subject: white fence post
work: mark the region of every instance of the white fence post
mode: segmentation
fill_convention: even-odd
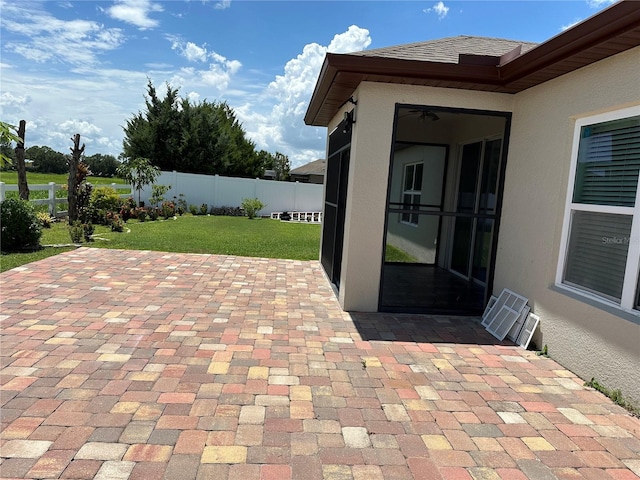
[[[5,184],[4,182],[0,182],[0,202],[5,200]]]
[[[214,206],[217,207],[221,207],[219,200],[219,180],[220,178],[218,174],[215,174],[213,183],[214,189],[213,196]]]
[[[48,185],[49,212],[51,216],[55,217],[56,215],[56,183],[54,182],[49,182]]]

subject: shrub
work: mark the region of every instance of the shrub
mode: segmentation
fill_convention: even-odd
[[[89,222],[82,225],[84,238],[86,242],[92,242],[93,240],[92,235],[94,234],[95,228],[92,223]]]
[[[196,206],[192,204],[190,204],[189,207],[189,212],[194,216],[198,214],[198,210]]]
[[[232,207],[223,206],[219,207],[211,207],[210,214],[218,216],[244,216],[244,213],[240,207]]]
[[[205,203],[204,203],[200,206],[199,213],[201,215],[206,215],[208,211],[208,205]]]
[[[162,201],[161,209],[162,215],[165,220],[175,215],[175,206],[172,202],[168,201],[164,201],[163,203]]]
[[[107,219],[106,217],[108,212],[120,212],[121,208],[121,201],[115,189],[108,187],[96,187],[91,193],[89,205],[90,218],[86,219],[89,222],[93,222],[99,224],[107,224]]]
[[[40,248],[40,240],[42,232],[40,222],[33,208],[28,202],[18,199],[8,199],[0,203],[0,244],[3,251],[14,251],[36,249]]]
[[[153,184],[152,187],[152,194],[149,200],[154,206],[158,207],[159,204],[165,201],[164,194],[172,187],[168,186],[159,184]]]
[[[176,206],[176,213],[181,216],[186,212],[188,208],[187,203],[184,197],[184,194],[180,193],[177,199],[174,195],[174,203]]]
[[[147,215],[147,210],[143,207],[139,207],[136,209],[136,213],[137,219],[141,222],[145,222]]]
[[[40,224],[42,228],[51,228],[52,225],[55,220],[48,212],[37,212],[36,215]]]
[[[158,219],[159,217],[159,210],[153,207],[151,207],[147,210],[149,218],[154,221]]]
[[[265,204],[256,198],[250,199],[246,198],[242,200],[241,206],[245,213],[248,218],[251,219],[255,218],[258,212],[264,208],[265,208]]]
[[[76,244],[81,243],[84,233],[83,225],[79,220],[75,220],[68,228],[72,244],[73,243]]]
[[[106,217],[108,224],[111,228],[112,231],[117,232],[124,232],[124,223],[121,218],[117,213],[112,212],[108,212]]]
[[[131,196],[122,202],[119,210],[121,219],[125,222],[131,218],[136,218],[140,210],[136,205],[135,201]]]

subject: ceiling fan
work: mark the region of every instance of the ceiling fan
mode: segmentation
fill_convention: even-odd
[[[405,117],[419,113],[418,120],[423,122],[426,121],[438,121],[440,118],[436,113],[430,110],[422,109],[411,109],[405,114],[400,117]]]

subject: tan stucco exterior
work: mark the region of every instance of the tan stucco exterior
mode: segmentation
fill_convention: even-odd
[[[528,297],[533,311],[541,317],[541,324],[534,340],[538,346],[547,345],[552,357],[585,379],[596,378],[603,384],[620,388],[629,396],[640,402],[640,324],[612,313],[560,292],[554,287],[559,257],[575,122],[580,118],[640,103],[640,48],[636,48],[515,95],[501,223],[495,272],[494,292],[500,292],[505,286]]]
[[[596,378],[603,384],[620,389],[631,398],[640,401],[640,321],[613,313],[561,292],[554,284],[561,238],[575,120],[600,112],[640,103],[640,48],[636,48],[514,95],[452,89],[366,82],[362,82],[352,97],[357,100],[356,117],[352,139],[339,300],[344,309],[350,311],[377,311],[378,307],[389,169],[395,107],[397,103],[448,107],[513,113],[505,178],[504,198],[495,270],[494,295],[507,287],[529,298],[529,304],[542,320],[534,341],[539,346],[548,345],[550,356],[585,379]],[[328,128],[331,132],[342,119],[344,111],[354,107],[348,104],[334,118]],[[456,155],[455,146],[465,138],[450,138],[451,155]]]

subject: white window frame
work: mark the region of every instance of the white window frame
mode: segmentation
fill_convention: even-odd
[[[636,299],[636,292],[640,270],[640,178],[636,193],[635,206],[631,207],[612,206],[592,204],[573,203],[578,154],[582,127],[640,115],[640,105],[582,118],[577,120],[575,124],[569,176],[562,231],[561,242],[555,281],[557,287],[571,291],[590,300],[611,306],[631,313],[640,317],[640,311],[635,309]],[[580,211],[611,214],[621,214],[633,217],[622,293],[620,303],[577,286],[566,284],[563,280],[567,258],[572,215],[573,211]]]
[[[421,161],[417,162],[405,163],[403,167],[402,188],[402,197],[401,201],[404,205],[404,199],[405,195],[411,195],[412,201],[410,206],[416,205],[413,201],[414,197],[418,196],[422,197],[422,190],[405,190],[407,170],[408,167],[413,167],[413,183],[412,187],[415,186],[416,176],[415,176],[418,164],[423,166],[423,176],[424,174],[424,162]],[[417,227],[419,222],[419,215],[417,210],[416,213],[406,213],[400,214],[400,220],[403,224],[415,227]],[[409,220],[403,220],[404,215],[409,215]],[[414,215],[416,216],[416,222],[411,221]]]

